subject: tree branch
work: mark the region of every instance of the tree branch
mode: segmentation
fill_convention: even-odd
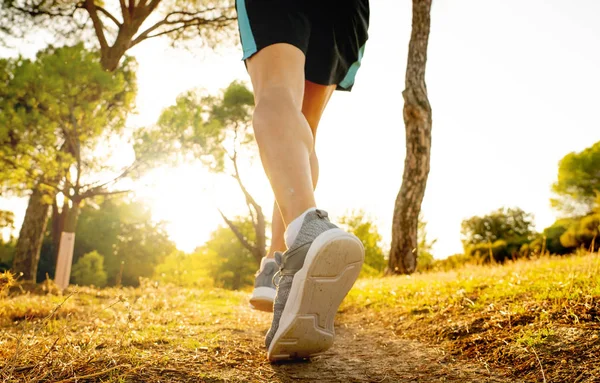
[[[98,38],[100,45],[101,50],[106,50],[109,46],[107,42],[106,38],[104,34],[104,26],[97,13],[97,8],[93,0],[85,0],[84,7],[88,12],[92,20],[95,32]]]
[[[131,42],[131,47],[135,46],[136,45],[147,38],[149,34],[161,26],[165,24],[166,24],[166,18],[159,22],[158,22],[144,31],[136,38]]]
[[[235,172],[233,176],[236,180],[245,197],[252,221],[253,226],[255,230],[256,236],[255,255],[258,261],[265,255],[266,249],[265,226],[265,219],[261,207],[251,195],[242,182],[237,162],[237,151],[236,147],[238,134],[238,123],[235,124],[234,153],[231,157],[233,163]],[[256,214],[256,218],[252,211],[252,207]]]
[[[79,196],[81,200],[97,196],[106,196],[120,194],[127,193],[131,192],[131,190],[127,190],[109,191],[103,190],[105,191],[96,191],[92,192],[89,190]]]
[[[119,175],[114,178],[99,185],[94,186],[94,183],[87,185],[89,191],[90,190],[96,190],[105,188],[108,184],[114,183],[123,178],[124,178],[141,165],[141,162],[136,161],[122,171]]]
[[[128,24],[130,21],[130,17],[128,12],[127,7],[125,3],[125,0],[119,0],[120,7],[124,22],[124,24]]]
[[[152,10],[156,8],[162,0],[152,0],[148,6],[148,8]]]
[[[135,11],[135,0],[128,0],[128,9],[129,15],[133,15]]]
[[[197,26],[215,23],[227,23],[235,20],[235,17],[229,17],[223,16],[213,19],[206,19],[201,17],[202,14],[216,10],[216,8],[210,8],[205,10],[193,13],[191,12],[172,12],[166,15],[164,19],[156,23],[138,35],[131,43],[131,48],[144,40],[161,36],[168,34],[193,26]],[[178,26],[152,35],[150,34],[163,25],[178,25]],[[180,18],[173,20],[169,19],[173,16],[180,16]],[[151,4],[148,6],[152,6],[152,2]]]
[[[225,222],[232,231],[236,236],[242,245],[247,249],[253,254],[257,253],[257,248],[251,244],[249,242],[247,239],[234,224],[233,222],[228,219],[220,209],[217,209]]]
[[[103,7],[97,6],[96,7],[96,8],[111,20],[119,27],[123,26],[122,25],[115,16],[114,16],[105,9]]]

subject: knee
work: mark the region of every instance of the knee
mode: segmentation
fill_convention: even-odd
[[[266,89],[262,89],[260,95],[257,99],[253,117],[253,126],[257,140],[260,140],[262,136],[267,135],[271,136],[285,133],[285,126],[294,123],[301,115],[301,110],[297,103],[292,92],[284,86],[274,86]]]

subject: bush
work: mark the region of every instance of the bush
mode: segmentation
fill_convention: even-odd
[[[103,267],[104,261],[104,257],[95,251],[91,251],[93,252],[87,253],[80,258],[73,267],[71,275],[74,282],[79,285],[93,285],[99,287],[105,286],[107,281],[107,275]]]
[[[155,272],[155,279],[164,283],[171,283],[183,287],[212,288],[214,284],[207,269],[207,260],[202,257],[200,253],[186,254],[180,251],[175,251],[165,258],[163,262],[156,267]]]
[[[447,271],[455,269],[463,266],[469,264],[476,263],[473,257],[465,254],[455,254],[446,258],[447,259],[434,260],[431,270],[436,271]]]
[[[14,257],[16,243],[15,239],[8,242],[3,242],[0,237],[0,272],[8,270],[12,266],[12,262]]]
[[[435,260],[433,256],[430,252],[426,251],[419,251],[417,257],[417,271],[419,272],[423,272],[432,270],[434,268]]]
[[[571,250],[582,247],[594,251],[598,250],[600,239],[598,238],[600,235],[600,214],[591,214],[580,218],[575,222],[572,223],[565,232],[561,235],[560,240],[562,246]]]
[[[355,235],[363,243],[365,251],[365,263],[364,261],[362,276],[370,276],[381,275],[386,267],[386,263],[383,250],[381,245],[382,241],[382,237],[380,234],[376,225],[372,219],[366,215],[364,211],[363,210],[353,211],[339,218],[339,222],[351,233]]]
[[[508,240],[497,240],[492,243],[482,243],[466,246],[465,254],[473,258],[478,263],[483,263],[496,262],[503,263],[508,260],[515,260],[519,258],[530,256],[534,252],[541,248],[541,242],[536,238],[532,240],[531,236],[529,237],[519,237]],[[493,257],[493,261],[490,257],[490,250]]]
[[[562,236],[575,221],[567,219],[557,220],[553,225],[543,230],[543,234],[546,238],[546,247],[547,251],[551,254],[563,255],[564,254],[570,253],[571,250],[567,247],[563,246],[561,239]]]

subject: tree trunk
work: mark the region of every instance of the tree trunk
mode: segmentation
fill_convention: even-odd
[[[410,41],[405,82],[406,88],[402,94],[405,102],[403,114],[406,130],[406,155],[403,176],[402,185],[396,200],[392,229],[392,240],[389,261],[388,273],[398,273],[409,274],[415,271],[417,254],[418,241],[417,237],[418,227],[418,219],[425,191],[430,165],[431,134],[432,118],[431,107],[428,100],[425,79],[428,40],[430,28],[430,16],[431,0],[413,0],[412,32]]]
[[[68,211],[65,223],[64,230],[61,234],[60,243],[55,275],[55,282],[59,288],[64,289],[69,285],[73,257],[75,238],[75,234],[80,206],[80,201],[73,201],[73,206]]]
[[[221,214],[225,221],[240,241],[253,255],[258,265],[261,264],[262,258],[266,256],[266,227],[265,218],[261,207],[245,187],[241,179],[237,162],[237,151],[231,158],[234,168],[233,178],[236,179],[237,183],[245,197],[246,202],[255,232],[255,243],[251,244],[243,238],[243,236],[239,231],[221,212]]]
[[[35,187],[29,199],[28,205],[17,243],[15,253],[12,269],[16,274],[23,273],[22,280],[35,283],[40,253],[47,222],[50,205],[44,202],[44,193],[39,187]]]
[[[61,235],[64,230],[65,224],[69,209],[68,203],[64,202],[59,213],[58,204],[55,197],[52,207],[52,216],[51,220],[52,226],[51,234],[52,238],[53,258],[53,264],[56,265],[57,261],[60,243]]]

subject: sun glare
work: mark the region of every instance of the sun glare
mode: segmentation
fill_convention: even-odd
[[[246,208],[242,194],[234,180],[224,174],[212,174],[199,164],[186,164],[173,168],[162,168],[154,170],[143,179],[136,188],[136,195],[146,201],[150,206],[153,217],[156,221],[164,221],[170,238],[176,243],[178,249],[189,252],[201,245],[210,237],[210,233],[224,223],[219,213],[219,209],[230,218],[243,213]],[[258,200],[267,199],[270,192],[264,185],[264,181],[258,177],[248,177],[244,180],[247,187],[254,192],[255,196]],[[267,204],[262,204],[266,214],[271,215],[271,207]]]

